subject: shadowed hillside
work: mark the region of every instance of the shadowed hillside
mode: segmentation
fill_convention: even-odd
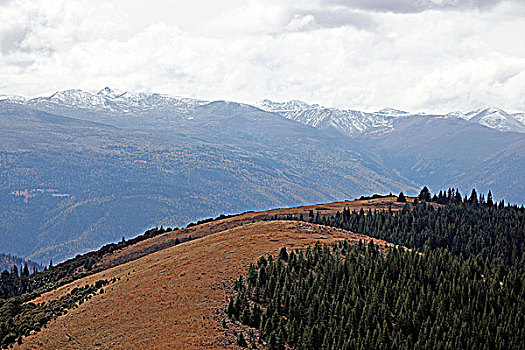
[[[350,140],[326,135],[316,129],[246,105],[224,102],[193,106],[187,110],[152,111],[135,114],[111,113],[107,111],[87,112],[73,108],[59,110],[64,116],[35,109],[6,101],[0,101],[0,233],[3,243],[0,249],[42,261],[59,261],[116,240],[155,225],[180,226],[199,218],[254,209],[310,203],[354,197],[363,193],[398,191],[411,189],[410,181],[397,176],[364,153],[356,151]]]

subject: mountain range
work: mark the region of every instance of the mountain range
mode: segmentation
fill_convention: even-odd
[[[391,129],[394,121],[398,118],[413,116],[424,116],[444,118],[457,118],[462,119],[501,131],[511,131],[525,133],[525,113],[509,113],[499,108],[487,106],[463,113],[458,111],[437,115],[428,115],[424,113],[413,113],[391,108],[385,108],[376,112],[366,112],[348,109],[331,108],[296,100],[284,102],[276,102],[268,100],[262,100],[254,105],[265,111],[276,113],[290,119],[324,130],[334,129],[350,136],[354,136],[364,133],[372,133],[381,130],[385,131]],[[77,89],[59,91],[48,97],[40,97],[29,99],[20,96],[0,95],[0,101],[9,101],[56,113],[69,112],[73,109],[78,113],[101,113],[133,115],[161,115],[176,113],[182,115],[190,113],[195,108],[206,104],[210,101],[187,98],[182,98],[154,93],[136,93],[120,91],[106,87],[96,93],[92,93]]]
[[[462,119],[501,131],[509,131],[525,133],[525,113],[518,113],[510,114],[501,109],[493,107],[485,107],[464,113],[460,112],[452,112],[440,115],[429,115],[422,113],[412,113],[391,108],[386,108],[376,112],[366,112],[348,109],[330,108],[314,104],[309,104],[300,101],[278,102],[263,100],[256,105],[262,109],[277,113],[287,118],[325,130],[334,130],[350,136],[356,136],[361,134],[380,133],[391,131],[396,120],[402,118],[418,116],[423,117]]]
[[[453,186],[466,193],[473,187],[485,192],[491,190],[496,198],[505,198],[516,203],[525,203],[525,185],[521,179],[525,169],[525,128],[523,114],[510,114],[496,108],[486,108],[472,112],[429,115],[386,109],[373,113],[322,107],[298,101],[279,103],[266,100],[254,105],[223,101],[211,101],[174,97],[152,93],[132,93],[105,88],[95,94],[80,90],[60,91],[48,97],[27,98],[12,96],[0,96],[0,250],[42,262],[59,261],[156,225],[179,226],[198,219],[219,214],[345,199],[364,194],[398,192],[413,194],[424,184],[438,190]]]

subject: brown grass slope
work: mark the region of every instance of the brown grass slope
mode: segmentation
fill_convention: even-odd
[[[395,202],[395,197],[348,201],[247,213],[163,234],[106,255],[101,262],[103,271],[76,281],[49,292],[34,300],[38,303],[58,298],[76,287],[91,284],[98,280],[115,278],[119,279],[105,288],[105,293],[97,295],[77,308],[51,322],[40,332],[25,338],[20,348],[27,349],[174,349],[227,348],[223,341],[224,335],[220,320],[215,314],[226,306],[227,286],[262,255],[277,253],[282,246],[292,249],[309,247],[319,241],[326,243],[347,239],[356,242],[360,240],[368,241],[372,238],[338,229],[296,221],[264,221],[276,216],[283,217],[290,215],[307,217],[310,210],[321,215],[333,214],[346,208],[351,210],[370,209],[385,210],[391,205],[393,210],[400,210],[404,204]],[[173,247],[173,241],[190,236],[195,239]],[[385,241],[373,240],[384,245]]]
[[[229,229],[148,255],[137,260],[124,264],[85,278],[46,294],[36,301],[48,300],[63,294],[74,287],[89,284],[99,279],[116,277],[121,279],[107,287],[105,293],[97,295],[84,304],[51,322],[43,331],[24,339],[23,349],[175,349],[228,348],[221,343],[224,334],[219,319],[213,315],[226,304],[226,292],[225,283],[230,282],[246,271],[247,267],[261,255],[277,252],[283,246],[291,249],[308,247],[319,241],[327,243],[347,239],[357,242],[361,239],[367,241],[371,238],[342,230],[294,221],[262,221]]]
[[[214,221],[187,228],[173,232],[166,233],[138,243],[104,257],[103,266],[110,267],[139,258],[149,253],[173,246],[176,239],[180,240],[189,237],[198,238],[229,229],[264,220],[270,219],[276,216],[280,218],[286,218],[289,214],[298,217],[302,214],[305,219],[312,210],[314,214],[327,215],[334,215],[337,211],[341,211],[346,208],[358,211],[361,209],[386,210],[390,205],[393,211],[401,210],[405,204],[396,202],[396,197],[381,198],[362,200],[345,201],[311,205],[288,208],[282,208],[256,212],[249,212],[229,218]],[[407,197],[407,202],[413,202],[414,198]]]

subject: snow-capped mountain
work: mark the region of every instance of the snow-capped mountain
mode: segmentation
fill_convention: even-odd
[[[15,95],[10,95],[0,94],[0,101],[6,101],[14,103],[23,103],[27,101],[27,99],[23,97]]]
[[[297,100],[293,100],[285,102],[277,102],[266,99],[256,103],[257,107],[263,110],[268,111],[276,112],[280,113],[291,112],[299,110],[312,109],[320,106],[316,104],[309,104],[305,102]]]
[[[125,92],[115,89],[113,89],[109,87],[105,87],[97,93],[97,95],[109,97],[107,98],[117,98],[123,95]]]
[[[466,113],[463,118],[469,121],[478,123],[487,127],[503,131],[512,131],[525,133],[525,126],[518,113],[517,116],[509,114],[501,109],[493,107],[486,107]]]
[[[287,118],[321,129],[341,132],[350,136],[354,136],[366,133],[384,133],[392,130],[395,120],[412,116],[443,118],[459,118],[501,131],[511,131],[525,133],[525,113],[509,114],[499,108],[488,107],[465,113],[457,111],[441,115],[427,115],[419,113],[413,113],[391,108],[385,108],[376,112],[366,112],[324,107],[316,104],[312,105],[301,101],[275,102],[265,100],[256,104],[261,109],[279,114]]]
[[[101,245],[104,240],[121,238],[121,232],[134,232],[152,223],[172,222],[178,225],[229,208],[227,212],[240,212],[248,209],[289,206],[299,202],[316,203],[374,193],[415,193],[424,184],[436,189],[458,186],[463,193],[475,187],[481,194],[490,191],[514,203],[525,203],[525,133],[504,132],[478,124],[482,119],[481,112],[426,115],[388,109],[372,112],[332,108],[296,101],[282,103],[263,101],[256,106],[226,101],[209,102],[150,93],[132,93],[105,88],[97,92],[67,90],[45,97],[27,99],[10,96],[0,97],[0,161],[4,175],[0,176],[0,203],[14,200],[12,190],[52,189],[69,196],[57,198],[51,194],[27,202],[16,199],[17,206],[7,221],[0,219],[0,231],[33,243],[24,249],[43,260],[57,257],[66,258],[76,250]],[[61,249],[54,252],[45,248],[48,242]],[[487,110],[484,116],[495,116]]]
[[[458,111],[440,115],[426,115],[418,113],[413,113],[392,108],[385,108],[375,112],[369,112],[347,109],[332,108],[296,100],[277,102],[265,99],[255,104],[257,108],[280,115],[284,117],[325,131],[345,134],[352,137],[363,134],[381,134],[391,131],[397,120],[414,116],[462,119],[501,131],[509,131],[525,133],[525,113],[518,113],[510,114],[500,109],[492,107],[487,107],[464,113]],[[198,107],[209,103],[209,101],[176,97],[155,93],[135,93],[106,87],[95,93],[75,89],[59,91],[47,97],[40,97],[29,99],[20,96],[0,95],[0,101],[6,101],[11,103],[22,104],[45,112],[75,116],[93,116],[93,121],[108,122],[102,116],[115,116],[140,117],[147,116],[166,119],[179,117],[193,119],[192,114]]]
[[[369,113],[353,110],[348,110],[324,107],[316,104],[311,105],[301,101],[275,102],[265,100],[258,103],[257,106],[262,109],[270,112],[277,113],[289,119],[293,120],[327,131],[338,131],[350,136],[354,136],[365,132],[380,131],[387,131],[391,128],[393,120],[406,112],[390,109],[386,109],[376,113]]]
[[[150,112],[160,112],[175,111],[179,113],[187,111],[197,106],[207,103],[208,102],[189,98],[181,98],[155,93],[138,93],[124,92],[106,87],[96,93],[92,93],[77,89],[68,90],[57,92],[48,97],[40,97],[27,100],[27,105],[48,111],[59,112],[65,108],[69,110],[73,109],[92,112],[101,112],[113,114],[142,114]]]
[[[392,108],[385,108],[378,111],[373,114],[380,115],[394,117],[400,117],[410,115],[410,113],[408,112]]]

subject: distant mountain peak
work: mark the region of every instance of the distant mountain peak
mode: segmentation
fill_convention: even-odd
[[[105,87],[95,93],[77,89],[58,91],[48,97],[41,97],[33,98],[23,102],[35,108],[41,108],[49,112],[61,114],[64,113],[75,113],[78,111],[116,114],[127,115],[147,114],[152,115],[175,115],[187,113],[194,108],[205,103],[204,101],[187,98],[174,97],[162,94],[141,92],[136,93],[114,89],[110,87]]]
[[[464,119],[497,130],[504,131],[525,132],[525,126],[520,119],[508,113],[500,108],[491,106],[486,106],[464,114]]]
[[[50,99],[55,99],[60,98],[64,96],[72,95],[89,94],[89,93],[84,91],[80,89],[68,89],[66,90],[56,91],[47,98]]]
[[[0,94],[0,101],[6,101],[20,103],[27,101],[28,100],[24,97],[16,95],[12,95]]]
[[[48,97],[44,97],[32,99],[29,101],[48,101],[56,104],[72,106],[82,108],[88,108],[93,105],[99,104],[102,102],[98,100],[97,96],[85,91],[78,89],[70,89],[68,90],[58,91],[54,93]]]
[[[96,95],[105,96],[111,98],[117,98],[125,94],[127,92],[123,92],[119,90],[110,88],[111,87],[105,87],[96,93],[98,94]]]
[[[303,101],[297,100],[293,100],[282,102],[277,102],[266,99],[257,103],[256,106],[257,107],[264,110],[274,112],[279,112],[296,111],[303,110],[321,107],[316,104],[309,104]]]
[[[489,113],[494,113],[509,114],[502,109],[494,106],[488,106],[484,108],[483,107],[483,111]]]
[[[479,115],[481,113],[487,114],[500,113],[500,114],[507,115],[507,114],[503,109],[493,106],[487,105],[485,105],[468,112],[464,114],[466,118],[466,119],[470,119],[475,116]]]
[[[375,112],[377,114],[393,116],[405,116],[409,114],[409,112],[393,108],[384,108],[379,111]]]
[[[12,103],[27,104],[33,107],[44,108],[48,111],[60,113],[73,110],[131,115],[136,114],[166,115],[189,114],[197,107],[214,102],[163,94],[146,92],[123,91],[107,86],[95,93],[77,89],[58,91],[48,97],[40,97],[29,99],[17,96],[0,95],[0,100]],[[376,112],[365,112],[357,110],[327,107],[317,104],[312,104],[299,100],[292,100],[280,102],[264,99],[251,106],[321,129],[340,132],[352,136],[369,133],[379,134],[391,131],[397,119],[413,116],[422,116],[426,113],[414,113],[390,107],[384,108]],[[465,113],[457,111],[444,114],[430,114],[425,116],[443,119],[450,118],[459,118],[501,131],[509,131],[525,133],[525,113],[510,114],[500,108],[488,105]],[[220,108],[226,108],[228,103],[235,103],[228,101],[223,101]],[[249,105],[240,104],[245,108]]]
[[[447,118],[451,118],[466,119],[464,113],[460,111],[452,111],[454,112],[450,112],[443,116],[443,117]]]

